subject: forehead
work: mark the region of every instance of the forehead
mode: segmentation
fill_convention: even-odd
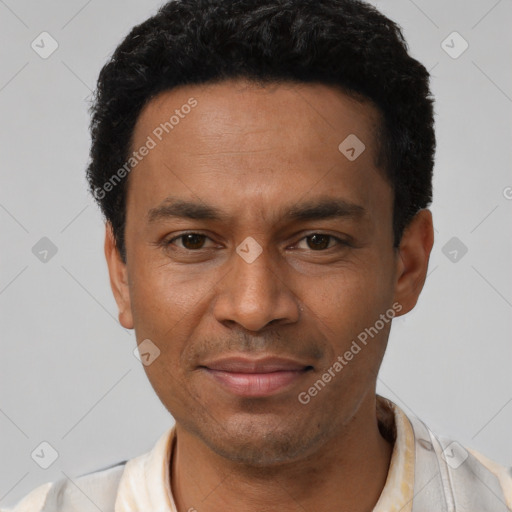
[[[286,83],[262,87],[241,79],[212,84],[185,86],[161,93],[150,101],[142,111],[136,124],[132,140],[132,151],[149,144],[153,147],[131,173],[127,201],[137,207],[139,214],[144,215],[169,195],[176,196],[222,200],[222,205],[248,209],[252,202],[259,204],[259,216],[263,213],[265,196],[268,207],[282,200],[289,204],[291,198],[340,190],[344,200],[356,203],[372,203],[372,194],[379,193],[374,188],[387,185],[376,165],[380,113],[369,102],[360,102],[329,85]]]
[[[370,101],[357,100],[333,86],[317,83],[310,84],[287,82],[261,86],[242,78],[223,81],[219,83],[182,86],[160,93],[147,104],[140,114],[135,127],[133,140],[137,141],[152,133],[157,139],[171,135],[175,139],[181,136],[188,138],[224,137],[223,142],[229,145],[230,140],[236,144],[236,150],[243,151],[240,140],[228,137],[235,133],[249,135],[253,132],[264,143],[272,140],[277,132],[280,140],[290,145],[301,135],[310,139],[308,147],[320,142],[326,146],[337,141],[343,134],[359,133],[368,145],[370,151],[377,149],[374,141],[380,122],[380,112]],[[188,108],[191,103],[197,103],[193,108]],[[183,122],[186,117],[194,121]],[[266,139],[262,127],[268,136]]]

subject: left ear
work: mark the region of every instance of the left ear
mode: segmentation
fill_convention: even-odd
[[[403,309],[399,312],[401,316],[413,309],[423,288],[425,282],[431,250],[433,245],[434,239],[432,215],[431,211],[427,209],[421,209],[414,217],[405,229],[402,236],[398,250],[397,261],[397,277],[394,300],[402,305]]]

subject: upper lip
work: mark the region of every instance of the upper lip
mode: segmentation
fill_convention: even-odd
[[[258,359],[236,356],[215,359],[200,366],[214,370],[238,373],[268,373],[280,371],[298,371],[307,369],[312,366],[294,360],[280,357],[266,357]]]

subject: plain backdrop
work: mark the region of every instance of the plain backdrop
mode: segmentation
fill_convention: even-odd
[[[173,421],[154,393],[134,352],[135,335],[120,326],[109,284],[103,252],[104,229],[100,213],[86,189],[85,172],[89,152],[88,102],[100,69],[130,28],[155,12],[162,2],[126,0],[71,0],[65,1],[0,0],[0,232],[1,236],[0,273],[0,506],[11,506],[34,487],[66,476],[73,477],[147,452]],[[512,3],[508,0],[380,0],[373,3],[402,26],[412,54],[431,70],[438,143],[435,171],[433,212],[436,234],[426,285],[415,311],[395,321],[378,383],[378,392],[398,403],[407,413],[419,416],[438,434],[447,435],[503,464],[512,465],[512,229],[511,119],[512,103]],[[31,455],[41,450],[48,442],[59,456],[47,470],[40,467]],[[44,37],[47,51],[54,43],[40,33],[47,32],[59,47],[46,60],[30,45]],[[40,250],[49,250],[46,262],[40,260]]]

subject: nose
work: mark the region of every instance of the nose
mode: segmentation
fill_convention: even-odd
[[[286,324],[296,322],[300,315],[300,300],[293,290],[293,283],[289,282],[286,270],[276,260],[269,250],[263,248],[262,252],[253,260],[245,257],[243,252],[234,252],[229,262],[230,270],[217,286],[217,292],[214,307],[214,315],[219,322],[227,324],[235,323],[249,331],[259,331],[269,324]]]

